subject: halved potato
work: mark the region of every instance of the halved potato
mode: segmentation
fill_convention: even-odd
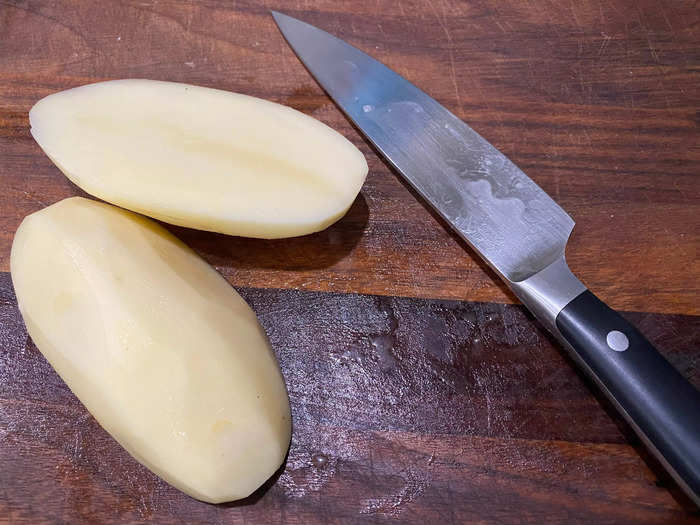
[[[134,457],[172,485],[200,500],[219,503],[245,497],[261,485],[281,465],[290,441],[290,408],[286,389],[274,355],[253,311],[216,271],[154,221],[109,205],[77,197],[59,202],[25,218],[15,235],[11,256],[11,272],[19,306],[29,332],[37,347],[96,419]]]
[[[248,96],[178,83],[133,79],[96,83],[53,94],[39,101],[30,111],[31,132],[38,144],[67,177],[87,192],[109,202],[173,224],[234,235],[264,238],[278,238],[302,235],[322,230],[344,215],[358,194],[368,170],[364,156],[347,139],[318,120],[285,106]]]

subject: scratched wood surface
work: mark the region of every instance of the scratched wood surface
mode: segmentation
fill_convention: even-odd
[[[382,60],[434,96],[505,152],[571,213],[577,223],[567,254],[572,267],[590,287],[615,307],[627,310],[700,314],[699,287],[700,200],[698,128],[700,41],[700,10],[695,2],[644,0],[524,1],[379,0],[374,2],[304,1],[298,3],[205,1],[0,1],[0,178],[0,271],[7,271],[10,242],[22,216],[76,192],[30,138],[27,111],[39,98],[59,90],[103,79],[139,77],[188,82],[245,93],[288,104],[328,123],[358,145],[367,156],[371,174],[350,216],[324,233],[291,241],[263,242],[183,231],[185,239],[238,285],[505,302],[514,301],[488,270],[419,203],[355,131],[307,73],[280,36],[267,10],[277,8],[332,32]]]
[[[519,306],[481,303],[267,289],[240,289],[263,323],[280,361],[290,395],[294,425],[292,445],[284,468],[254,497],[241,503],[217,506],[198,502],[173,489],[139,464],[109,437],[75,398],[27,337],[14,298],[8,273],[0,275],[0,466],[0,520],[31,523],[96,521],[117,523],[145,520],[173,523],[235,522],[308,524],[400,521],[405,523],[522,522],[652,523],[693,520],[667,489],[674,486],[646,466],[622,422],[601,406],[572,365]],[[700,316],[637,314],[628,315],[693,383],[699,385]]]
[[[628,314],[689,379],[698,384],[700,200],[698,109],[700,105],[700,8],[690,1],[583,0],[575,2],[496,0],[246,2],[153,0],[119,2],[0,1],[0,522],[265,522],[269,523],[530,521],[657,522],[693,521],[686,502],[607,406],[538,327],[494,277],[392,173],[317,86],[281,38],[266,10],[276,8],[327,30],[371,53],[430,93],[506,153],[572,214],[577,224],[567,252],[570,265],[596,293]],[[12,237],[23,216],[79,191],[47,159],[30,137],[27,112],[35,101],[53,92],[97,80],[128,77],[181,81],[240,92],[288,104],[337,128],[366,154],[370,168],[367,184],[346,217],[320,234],[281,241],[248,240],[178,228],[171,229],[243,290],[269,333],[289,387],[294,415],[294,438],[286,467],[252,498],[241,504],[212,506],[189,499],[139,466],[94,422],[29,341],[19,318],[7,273]]]

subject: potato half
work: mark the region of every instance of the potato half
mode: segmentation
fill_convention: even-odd
[[[199,500],[219,503],[246,497],[261,485],[282,464],[290,441],[291,425],[289,401],[282,376],[265,334],[249,306],[213,268],[154,221],[109,205],[77,197],[67,199],[26,217],[16,233],[11,252],[11,273],[21,314],[37,347],[98,422],[135,458],[171,484]]]
[[[234,235],[263,238],[278,238],[302,235],[322,230],[344,215],[355,199],[369,171],[363,154],[344,137],[318,120],[285,106],[241,94],[177,83],[131,79],[96,83],[53,94],[37,102],[30,112],[31,133],[44,151],[69,179],[87,192],[109,202],[173,224]]]

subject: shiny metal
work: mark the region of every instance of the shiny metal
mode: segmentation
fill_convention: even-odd
[[[629,423],[642,440],[688,495],[700,506],[700,498],[674,469],[593,370],[557,329],[556,318],[563,308],[587,289],[568,269],[563,254],[574,222],[553,200],[508,159],[459,119],[415,86],[359,50],[314,27],[279,13],[273,13],[276,21],[288,42],[318,82],[397,170],[500,275],[529,309],[562,343],[571,356],[593,379]],[[618,333],[606,338],[612,349],[624,347]]]
[[[620,352],[626,351],[629,347],[629,341],[627,336],[623,332],[616,330],[611,330],[606,336],[606,342],[609,348],[615,351]]]
[[[550,265],[524,280],[517,282],[509,283],[511,288],[516,295],[545,326],[549,330],[555,335],[560,336],[559,332],[556,326],[556,317],[563,308],[586,289],[585,285],[570,271],[562,255]]]
[[[406,80],[366,54],[323,31],[303,22],[273,11],[274,18],[288,42],[315,78],[347,115],[423,198],[510,284],[528,280],[563,257],[566,244],[574,223],[571,217],[513,163],[477,133],[436,101]]]

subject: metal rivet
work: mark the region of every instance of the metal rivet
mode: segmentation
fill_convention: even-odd
[[[618,352],[622,352],[628,349],[629,345],[629,341],[627,337],[622,331],[613,330],[607,333],[606,339],[607,345],[613,350]]]

